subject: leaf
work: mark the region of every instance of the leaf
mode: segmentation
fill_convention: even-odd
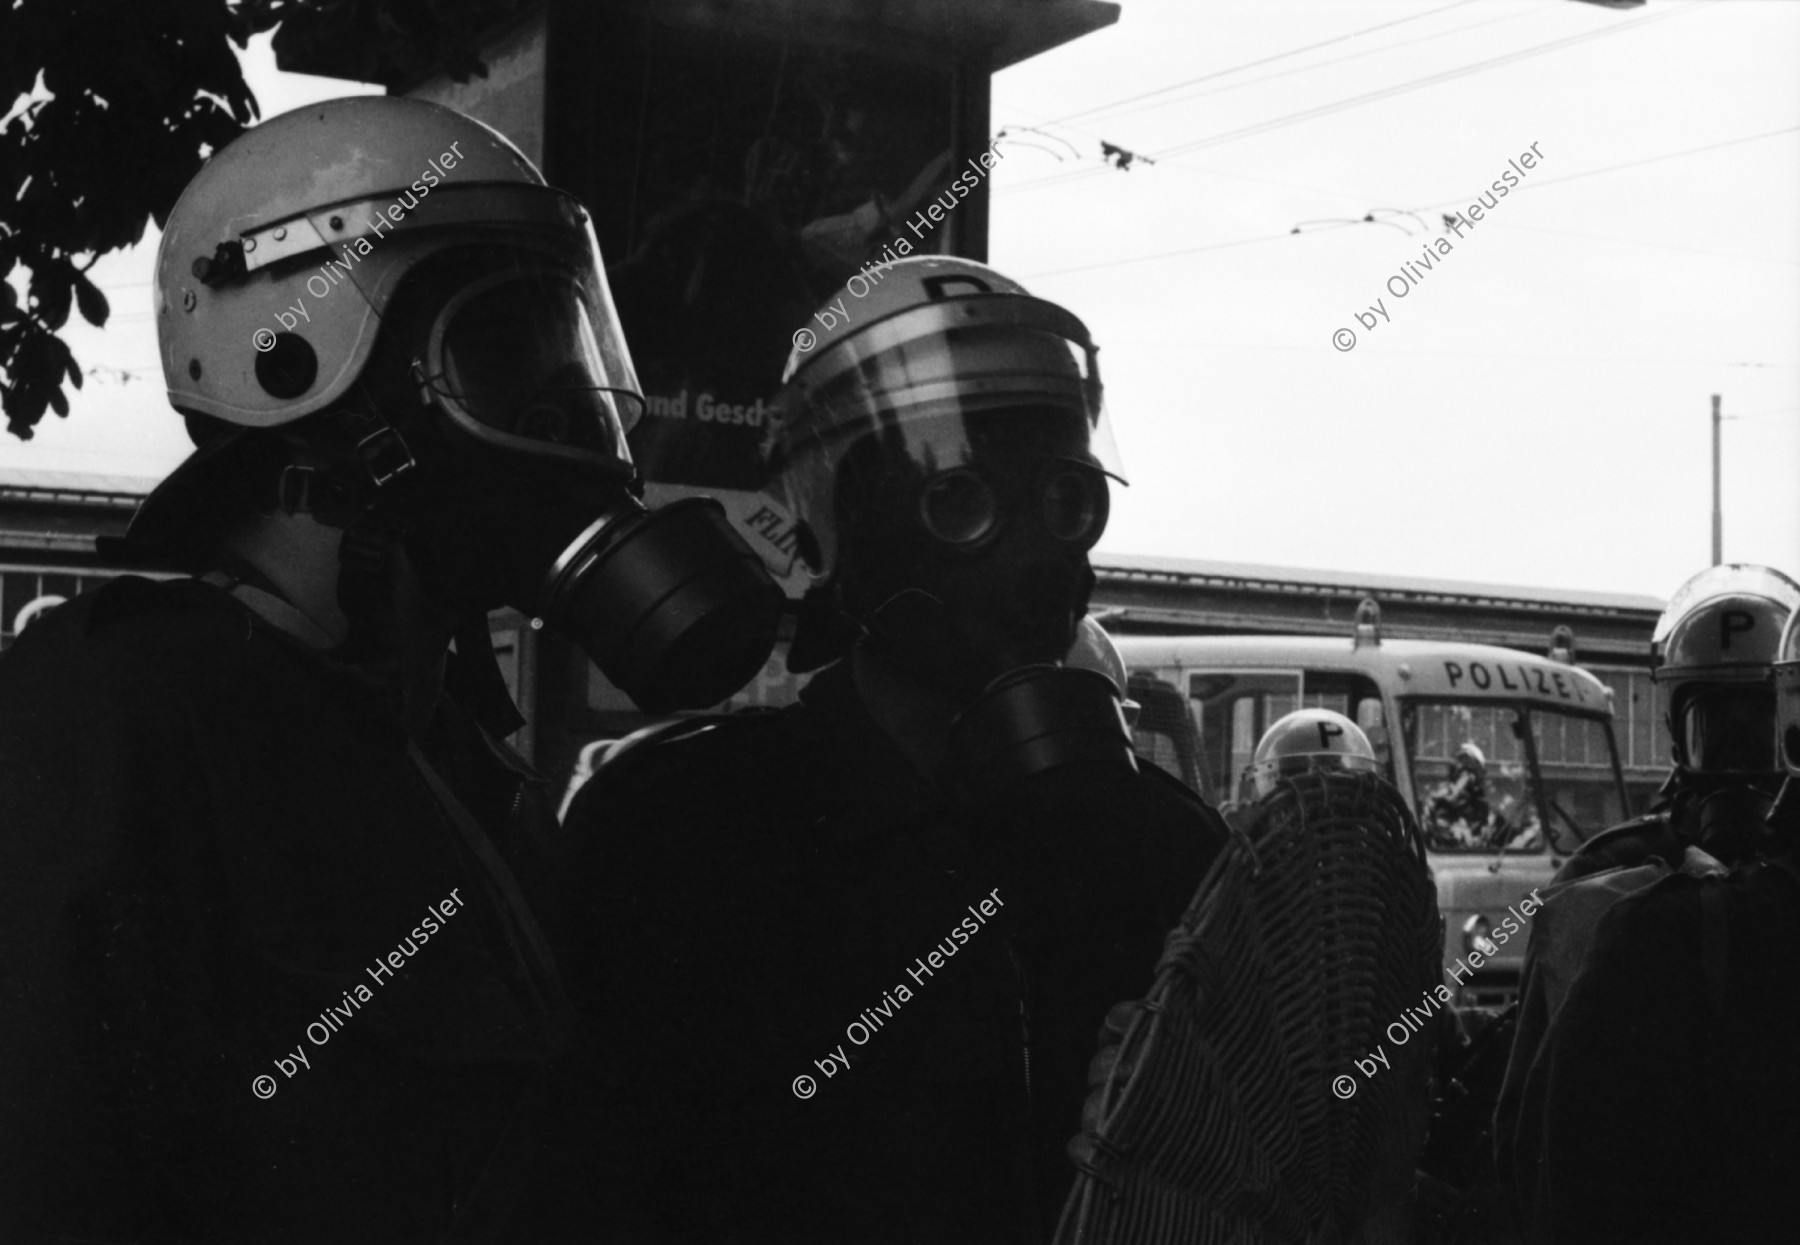
[[[31,284],[31,292],[36,302],[34,310],[37,319],[50,330],[60,329],[66,323],[71,303],[73,270],[66,260],[58,258],[51,266],[36,268]]]
[[[109,303],[104,294],[85,274],[78,272],[75,277],[75,296],[78,309],[85,320],[96,327],[103,327],[110,313]]]

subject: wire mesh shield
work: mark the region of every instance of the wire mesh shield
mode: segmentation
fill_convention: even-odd
[[[1386,1032],[1440,982],[1441,925],[1418,826],[1394,789],[1374,775],[1323,771],[1288,778],[1254,807],[1169,938],[1148,998],[1113,1012],[1092,1069],[1082,1134],[1069,1144],[1078,1172],[1056,1234],[1058,1244],[1409,1241],[1414,1164],[1427,1119],[1432,1027],[1422,1022],[1401,1044]],[[1388,1063],[1369,1059],[1380,1046]]]

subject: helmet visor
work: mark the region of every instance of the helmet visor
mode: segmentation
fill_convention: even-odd
[[[1268,795],[1284,780],[1315,772],[1381,773],[1381,766],[1375,758],[1348,752],[1314,752],[1289,754],[1254,763],[1246,771],[1247,789],[1256,798]]]
[[[1777,771],[1775,696],[1768,686],[1707,687],[1688,698],[1681,712],[1681,729],[1688,770],[1705,774],[1767,774]]]
[[[630,463],[625,433],[640,415],[644,400],[603,286],[581,281],[566,268],[526,265],[487,274],[471,282],[446,302],[430,332],[424,381],[436,403],[465,431],[500,448],[541,457]]]

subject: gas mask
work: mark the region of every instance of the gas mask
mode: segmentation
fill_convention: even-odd
[[[1021,410],[988,414],[970,456],[954,468],[929,474],[892,460],[877,438],[851,449],[839,467],[837,504],[842,560],[837,588],[839,606],[862,623],[867,647],[914,680],[964,707],[951,726],[948,783],[981,795],[997,794],[1034,773],[1079,761],[1135,768],[1117,689],[1103,674],[1061,667],[1086,611],[1095,579],[1086,556],[1106,525],[1109,499],[1105,474],[1081,458],[1042,453],[1050,411]]]
[[[1776,757],[1776,696],[1767,684],[1740,683],[1702,686],[1683,695],[1676,718],[1685,766],[1697,776],[1748,781],[1773,778],[1781,769]]]
[[[1061,662],[1086,611],[1095,578],[1086,558],[1108,518],[1108,489],[1103,473],[1080,460],[1055,455],[1006,453],[1008,441],[1028,444],[1038,438],[1010,435],[1042,418],[1042,412],[1020,411],[993,415],[980,451],[954,468],[927,474],[890,459],[876,440],[851,450],[840,467],[837,503],[845,545],[840,588],[842,605],[865,623],[873,643],[920,681],[964,702],[1008,669]]]
[[[1776,842],[1767,820],[1782,778],[1776,751],[1776,698],[1766,682],[1692,683],[1678,690],[1670,715],[1681,760],[1679,794],[1673,804],[1678,832],[1721,860],[1735,861],[1768,849]]]
[[[511,606],[577,643],[610,679],[649,713],[708,707],[724,699],[754,676],[772,651],[785,597],[714,500],[690,498],[652,512],[642,504],[624,433],[643,405],[625,346],[617,331],[602,277],[519,250],[489,248],[436,256],[396,298],[390,324],[415,402],[410,417],[376,436],[393,437],[389,482],[345,536],[353,544],[360,524],[386,529],[412,552],[428,591],[441,600],[472,609]]]

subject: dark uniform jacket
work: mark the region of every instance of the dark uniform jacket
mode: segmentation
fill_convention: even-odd
[[[1592,838],[1564,865],[1545,894],[1522,977],[1519,1023],[1495,1120],[1497,1166],[1519,1220],[1533,1241],[1765,1239],[1771,1207],[1753,1172],[1768,1167],[1757,1153],[1800,1155],[1800,1082],[1774,1065],[1780,1033],[1800,1020],[1799,979],[1782,969],[1779,950],[1800,914],[1789,873],[1751,860],[1742,845],[1762,840],[1762,812],[1757,802],[1702,801],[1691,791],[1678,789],[1665,805]],[[1769,1131],[1770,1116],[1797,1116]]]
[[[605,1119],[636,1171],[633,1189],[660,1242],[1046,1242],[1074,1175],[1064,1148],[1077,1131],[1100,1026],[1110,1005],[1145,993],[1163,945],[1228,831],[1199,799],[1146,763],[1137,776],[1073,767],[1039,776],[1000,806],[958,809],[918,774],[867,715],[844,664],[817,674],[796,705],[778,713],[713,720],[705,728],[627,752],[582,789],[566,822],[575,856],[571,988],[581,1005],[615,1022],[623,1088]]]
[[[1721,1245],[1791,1241],[1794,1233],[1794,1172],[1800,1168],[1800,1061],[1794,1058],[1795,1033],[1800,1032],[1800,966],[1792,952],[1800,933],[1800,883],[1789,866],[1754,861],[1731,870],[1673,872],[1614,901],[1597,921],[1586,956],[1533,1057],[1509,1070],[1510,1122],[1500,1150],[1501,1168],[1532,1242],[1717,1242]]]
[[[183,1242],[555,1240],[551,1231],[481,1235],[536,1208],[564,1223],[550,1196],[523,1192],[551,1097],[552,1054],[566,1042],[567,1014],[525,906],[540,908],[553,867],[541,802],[520,764],[444,697],[423,746],[463,811],[453,815],[410,756],[398,717],[376,684],[304,647],[211,584],[125,577],[56,609],[0,657],[0,1241]]]

